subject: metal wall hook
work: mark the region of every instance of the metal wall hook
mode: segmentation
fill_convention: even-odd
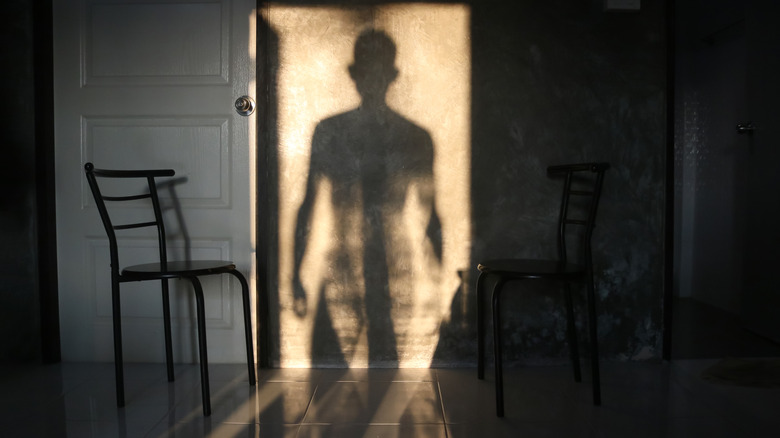
[[[745,124],[741,123],[736,125],[736,130],[738,134],[746,134],[752,135],[753,131],[756,129],[752,122],[746,122]]]

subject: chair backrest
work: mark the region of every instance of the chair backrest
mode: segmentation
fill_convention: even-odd
[[[584,263],[588,270],[592,269],[591,250],[591,239],[602,188],[604,173],[610,167],[608,163],[581,163],[551,166],[547,169],[548,175],[564,175],[564,186],[558,222],[558,248],[559,260],[564,263],[568,261],[567,248],[567,229],[569,225],[583,226],[581,237],[580,248],[581,254],[580,260]],[[578,210],[580,215],[575,214],[572,205],[574,198],[584,201]],[[579,181],[581,175],[584,181]]]
[[[167,259],[167,254],[164,222],[156,187],[155,178],[162,177],[172,177],[176,173],[171,169],[141,170],[118,170],[96,169],[92,163],[88,162],[84,167],[87,180],[109,240],[112,275],[119,275],[119,258],[116,231],[149,227],[155,227],[157,232],[160,261],[164,269]],[[137,201],[150,198],[153,211],[153,220],[118,224],[113,224],[106,202],[117,203]],[[108,196],[103,194],[98,183],[98,178],[126,179],[142,180],[147,184],[141,193],[117,196]]]

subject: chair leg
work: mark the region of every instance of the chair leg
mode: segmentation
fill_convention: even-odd
[[[169,285],[167,279],[162,279],[161,282],[162,290],[163,310],[164,335],[166,355],[167,378],[169,382],[174,382],[174,373],[172,349],[171,319],[170,312]]]
[[[256,385],[256,380],[253,342],[251,320],[251,308],[248,284],[244,276],[239,271],[235,270],[230,272],[238,279],[241,284],[242,290],[245,336],[247,360],[248,372],[248,376],[250,385]]]
[[[574,378],[576,382],[581,382],[581,372],[577,339],[575,322],[573,308],[573,302],[570,284],[567,281],[564,286],[565,303],[567,315],[567,334],[570,352],[570,358],[573,366]]]
[[[599,364],[598,338],[597,331],[597,320],[595,304],[595,293],[592,274],[589,274],[587,296],[588,308],[589,335],[591,347],[592,388],[593,394],[593,401],[594,405],[601,405],[600,379]]]
[[[502,349],[501,332],[500,309],[500,293],[506,280],[499,279],[493,289],[492,302],[493,324],[493,333],[494,351],[495,369],[496,413],[497,417],[504,417],[503,379],[502,366]]]
[[[123,407],[125,404],[124,389],[123,366],[122,340],[121,319],[121,308],[119,288],[119,282],[117,278],[112,278],[112,301],[113,323],[114,349],[115,377],[117,404],[118,407]]]
[[[484,290],[483,292],[484,282],[484,278],[488,275],[484,272],[480,272],[476,284],[476,302],[477,324],[478,368],[478,379],[484,379],[484,371],[485,351],[484,353],[485,346],[484,309],[483,300]]]
[[[199,281],[195,276],[190,278],[193,285],[196,299],[197,322],[200,362],[202,399],[204,416],[211,416],[210,394],[208,370],[207,344],[206,339],[205,316],[205,305],[202,287]]]

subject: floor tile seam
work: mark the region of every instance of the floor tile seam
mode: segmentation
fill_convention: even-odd
[[[707,409],[712,411],[719,416],[731,416],[737,414],[734,410],[744,410],[744,404],[739,403],[740,398],[733,395],[727,394],[717,388],[707,388],[707,394],[702,394],[702,390],[698,390],[690,385],[685,385],[681,382],[676,382],[691,398],[694,402],[702,405]],[[746,412],[752,414],[753,410],[747,409]]]
[[[173,419],[175,424],[179,424],[182,422],[176,421],[175,415],[173,416],[176,409],[179,405],[183,405],[186,401],[182,399],[177,401],[171,405],[169,402],[165,404],[168,408],[165,414],[142,436],[147,437],[151,437],[151,433],[160,425],[172,419]],[[154,406],[161,406],[162,404],[158,405],[154,403]],[[166,382],[171,384],[175,382]]]
[[[358,426],[389,426],[400,427],[423,426],[444,426],[448,423],[440,422],[377,422],[351,421],[339,422],[302,422],[297,424],[301,426],[349,426],[353,425]],[[290,423],[290,425],[294,425],[297,423]]]
[[[160,422],[155,423],[152,425],[145,427],[143,431],[136,433],[128,434],[128,428],[129,424],[125,421],[125,422],[106,420],[90,420],[70,419],[66,419],[63,423],[65,425],[72,424],[70,425],[80,424],[101,425],[115,427],[122,427],[124,434],[120,433],[119,436],[136,437],[147,437],[157,426]],[[139,427],[137,421],[133,426]],[[161,421],[165,419],[164,416]]]
[[[748,436],[747,433],[749,431],[744,428],[746,420],[747,419],[730,416],[717,415],[713,416],[671,416],[664,419],[677,422],[695,420],[699,421],[704,420],[720,420],[728,425],[746,433],[744,436]],[[750,420],[751,424],[755,424],[751,418]],[[780,427],[780,424],[776,424],[775,427]]]
[[[151,437],[152,432],[156,430],[158,426],[168,421],[173,409],[166,414],[160,420],[151,426],[143,435],[143,437]],[[166,430],[168,429],[170,428],[166,428]]]
[[[104,419],[86,419],[81,416],[69,417],[66,415],[64,419],[66,421],[74,421],[97,422],[105,423],[120,424],[129,420],[128,416],[142,416],[142,418],[147,419],[154,417],[159,417],[160,420],[152,420],[156,425],[159,421],[167,418],[171,412],[171,409],[156,411],[150,413],[145,409],[160,407],[163,405],[139,405],[129,406],[127,405],[123,407],[113,407],[116,411],[116,416],[110,416],[113,414],[108,414],[108,417],[100,417]],[[129,408],[135,412],[130,413],[126,410]],[[113,409],[107,407],[105,412],[111,412],[107,409]],[[92,411],[90,411],[90,415],[92,415]],[[126,411],[120,411],[124,409]]]
[[[721,413],[713,411],[708,413],[694,414],[689,413],[687,414],[680,414],[670,413],[663,416],[666,419],[706,419],[711,418],[734,419],[739,419],[739,417],[730,415],[725,415]]]
[[[156,401],[152,402],[141,400],[126,399],[125,406],[121,407],[113,406],[117,409],[128,409],[155,408],[166,408],[166,413],[171,412],[181,405],[189,401],[184,399],[172,403],[161,401]],[[201,402],[200,398],[198,398],[198,402]]]
[[[444,399],[441,387],[441,383],[438,379],[438,372],[437,377],[436,384],[437,394],[439,401],[439,406],[442,420],[446,425],[448,422],[448,417],[445,410]]]
[[[318,394],[320,383],[312,383],[314,387],[312,391],[306,406],[300,418],[298,424],[302,424],[306,419],[310,412],[316,395]]]
[[[464,425],[469,424],[478,425],[505,424],[509,425],[520,424],[534,424],[538,425],[547,424],[560,424],[569,423],[573,421],[578,422],[589,423],[586,418],[582,416],[574,417],[566,417],[560,418],[539,420],[521,419],[515,418],[509,413],[503,417],[497,417],[494,412],[491,411],[489,418],[481,418],[470,420],[458,420],[446,422],[445,424],[452,425]]]
[[[756,424],[772,425],[776,430],[780,430],[780,419],[775,416],[771,418],[767,418],[763,416],[759,416],[755,415],[752,411],[747,411],[747,415],[721,415],[717,418],[722,418],[730,422],[734,422],[738,425],[743,425],[747,423],[755,425]]]
[[[127,426],[125,423],[124,430],[124,434],[120,433],[119,432],[119,436],[127,436],[128,438],[135,437],[144,438],[148,437],[152,437],[156,438],[156,436],[150,435],[160,423],[158,422],[151,426],[146,428],[143,432],[130,434],[127,431]],[[65,419],[65,425],[72,424],[87,424],[96,425],[113,426],[117,426],[120,424],[118,422],[95,420],[71,420]]]
[[[671,359],[668,363],[672,375],[676,375],[679,377],[685,376],[689,378],[698,380],[700,377],[701,371],[695,371],[691,370],[690,366],[685,366],[684,362],[691,363],[705,363],[709,365],[716,363],[717,359]]]
[[[85,381],[84,383],[77,385],[72,388],[68,390],[64,391],[57,395],[47,396],[45,399],[36,401],[35,405],[39,405],[41,410],[47,412],[51,412],[49,407],[61,402],[64,406],[64,401],[67,394],[71,393],[81,386],[87,383]],[[24,416],[26,419],[25,422],[30,420],[26,418],[34,415],[28,410],[26,408]],[[66,422],[70,420],[65,418]]]
[[[219,424],[240,425],[249,425],[251,424],[259,426],[296,426],[302,424],[300,421],[293,421],[289,422],[285,421],[266,421],[258,420],[249,422],[249,421],[226,420],[218,422]]]
[[[727,418],[714,412],[712,415],[697,415],[653,414],[646,411],[625,411],[627,410],[618,411],[612,410],[611,414],[622,417],[628,417],[632,419],[642,421],[642,422],[654,424],[664,420],[702,419],[715,418]],[[596,416],[584,416],[588,419],[596,420]]]
[[[40,394],[26,395],[10,397],[7,399],[0,399],[0,405],[10,405],[15,406],[21,403],[34,404],[48,404],[64,397],[66,393],[70,391],[70,390],[55,394],[49,394],[42,396]]]
[[[98,385],[103,380],[86,379],[82,379],[84,380],[78,379],[81,380],[79,383],[75,384],[71,387],[61,392],[58,397],[62,397],[63,398],[88,385],[89,384]],[[110,383],[113,387],[114,384],[113,379]]]
[[[281,380],[272,380],[258,381],[257,384],[259,386],[270,383],[275,384],[280,384],[303,383],[315,384],[319,383],[319,382],[312,380],[283,380],[279,379]]]
[[[286,423],[289,424],[312,425],[313,424],[336,425],[359,424],[384,425],[399,425],[403,426],[418,425],[442,425],[447,423],[443,419],[439,420],[413,420],[391,421],[376,421],[361,419],[363,420],[334,420],[328,421],[324,420],[310,421],[304,420],[299,423]]]
[[[706,381],[693,378],[678,378],[674,377],[670,379],[676,386],[693,400],[697,402],[708,404],[719,403],[731,398],[715,387],[709,385]]]
[[[419,380],[415,379],[405,380],[395,380],[373,379],[345,379],[333,380],[324,379],[315,383],[436,383],[437,381],[433,379]],[[285,382],[288,383],[293,383],[291,382]]]
[[[87,423],[92,424],[92,423],[96,424],[113,425],[118,425],[119,423],[118,421],[104,420],[95,420],[73,419],[65,419],[64,422],[67,423],[76,423],[83,424]],[[158,424],[160,423],[156,423],[155,426]]]

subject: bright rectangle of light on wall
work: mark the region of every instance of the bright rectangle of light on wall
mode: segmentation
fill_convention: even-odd
[[[269,5],[262,14],[278,42],[278,60],[273,100],[278,104],[277,139],[279,206],[278,334],[279,356],[277,366],[429,367],[439,340],[439,327],[449,319],[455,293],[462,287],[459,271],[469,270],[470,232],[470,115],[471,97],[470,8],[464,4],[393,4],[360,8]]]

